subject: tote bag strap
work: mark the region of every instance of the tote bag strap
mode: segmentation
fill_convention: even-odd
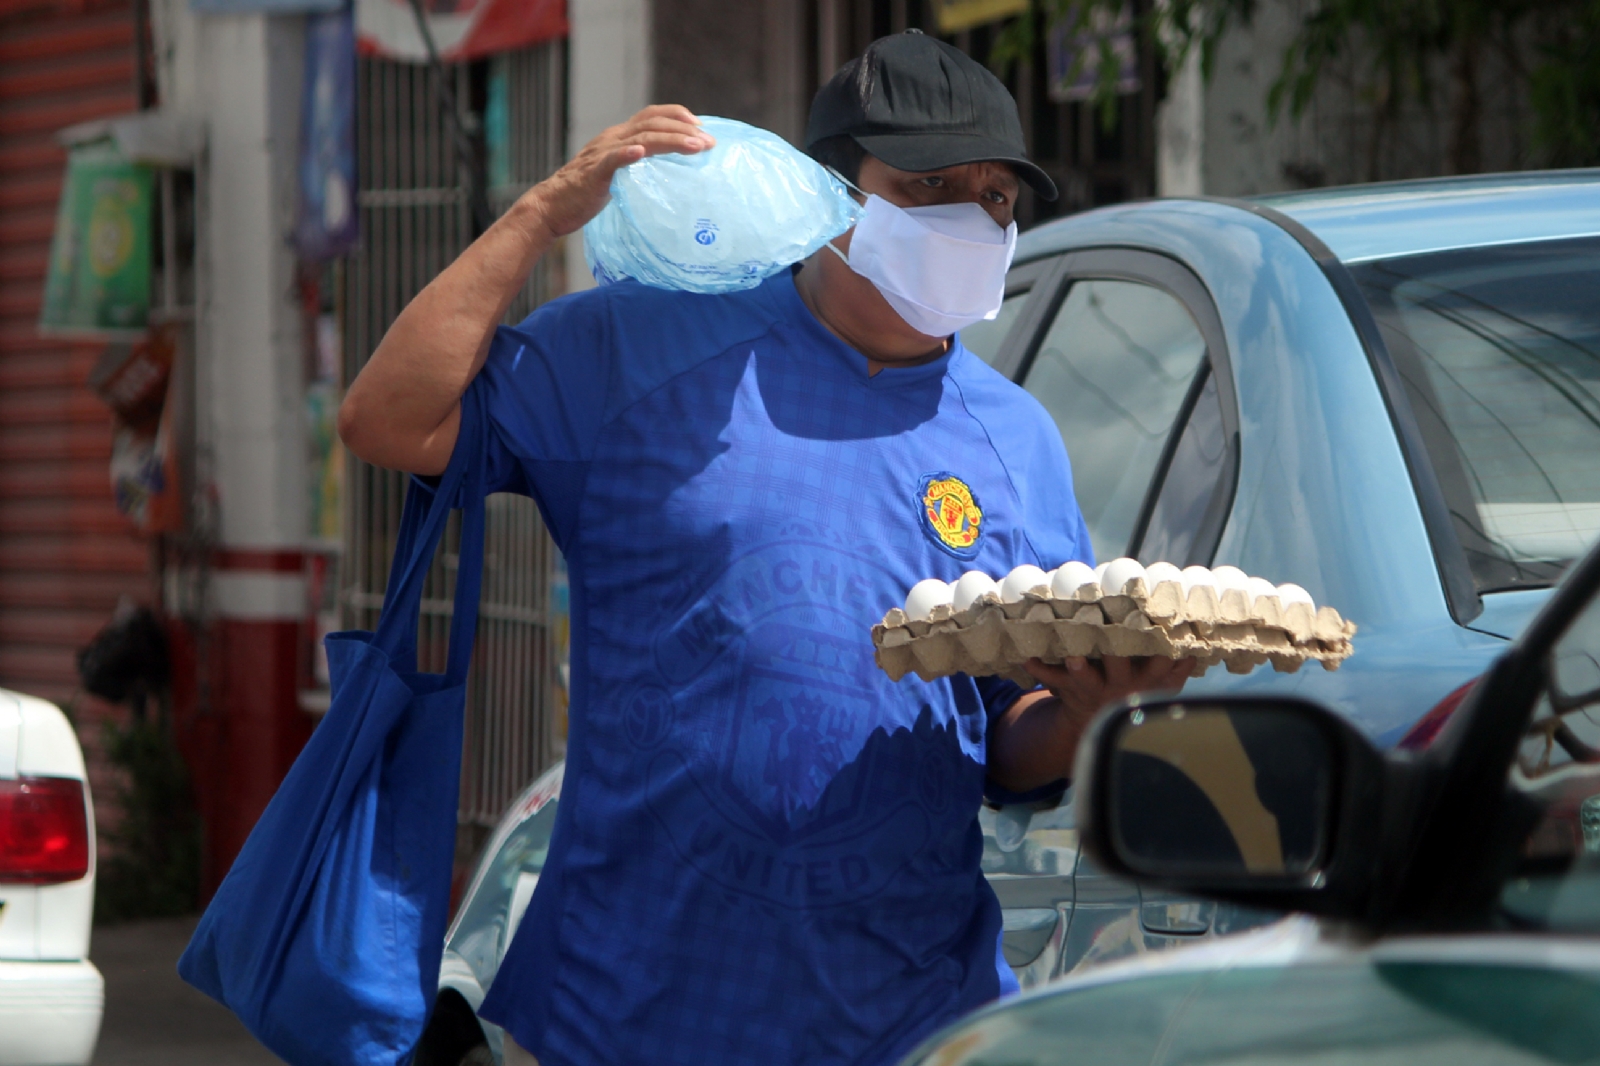
[[[458,438],[449,463],[437,486],[431,490],[414,481],[409,485],[381,615],[372,644],[386,654],[400,672],[415,672],[419,613],[425,582],[451,511],[460,503],[463,515],[455,601],[446,674],[453,684],[465,679],[475,635],[481,579],[485,517],[483,481],[488,427],[480,390],[469,388],[462,398]]]

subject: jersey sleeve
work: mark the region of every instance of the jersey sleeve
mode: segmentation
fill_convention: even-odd
[[[1040,559],[1039,565],[1050,570],[1072,559],[1094,566],[1096,561],[1086,524],[1076,499],[1070,461],[1057,427],[1030,396],[1016,419],[1002,423],[999,434],[1012,438],[1001,452],[1025,508],[1024,533]]]
[[[601,290],[592,290],[548,302],[518,325],[497,328],[485,364],[471,387],[483,393],[489,424],[487,487],[491,492],[508,491],[530,496],[536,501],[557,545],[565,551],[573,533],[584,478],[605,418],[606,399],[615,360],[606,300]]]
[[[1083,515],[1076,500],[1071,465],[1061,435],[1050,415],[1032,395],[997,373],[966,352],[957,378],[967,410],[982,424],[1023,505],[1022,532],[1037,557],[1037,565],[1049,571],[1072,559],[1094,566],[1094,552]]]

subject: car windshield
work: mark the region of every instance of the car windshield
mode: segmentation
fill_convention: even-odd
[[[1577,238],[1430,253],[1353,265],[1351,271],[1367,299],[1402,378],[1479,591],[1549,586],[1600,532],[1600,365],[1600,238]]]
[[[1510,774],[1509,786],[1524,802],[1521,815],[1532,828],[1524,842],[1521,867],[1501,894],[1501,914],[1513,927],[1600,933],[1600,596],[1585,606],[1555,646],[1546,662],[1546,680]]]

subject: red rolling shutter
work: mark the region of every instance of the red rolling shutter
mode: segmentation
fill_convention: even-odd
[[[74,653],[106,622],[122,594],[148,603],[153,595],[148,544],[114,508],[109,487],[111,431],[109,411],[88,391],[86,381],[102,345],[40,338],[36,326],[65,155],[52,136],[68,124],[136,110],[135,15],[132,0],[101,3],[0,0],[0,685],[65,703],[76,688]]]

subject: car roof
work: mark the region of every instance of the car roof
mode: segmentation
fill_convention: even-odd
[[[1310,230],[1344,262],[1358,262],[1441,250],[1600,234],[1600,169],[1498,174],[1349,186],[1256,197],[1251,201],[1286,214]]]

